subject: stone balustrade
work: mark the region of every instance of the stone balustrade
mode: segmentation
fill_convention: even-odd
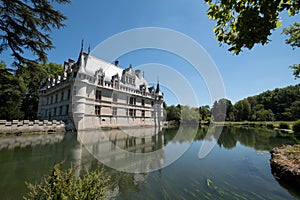
[[[4,120],[0,120],[0,133],[21,133],[40,132],[64,132],[65,130],[65,124],[63,121],[51,120],[53,121],[45,120],[36,120],[32,121],[28,120],[14,120],[10,121]]]

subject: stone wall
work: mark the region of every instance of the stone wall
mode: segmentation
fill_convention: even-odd
[[[65,130],[65,123],[62,121],[52,120],[54,121],[42,120],[44,121],[38,120],[31,121],[29,120],[14,120],[10,121],[4,120],[0,120],[0,133],[21,133],[40,132],[64,132]]]

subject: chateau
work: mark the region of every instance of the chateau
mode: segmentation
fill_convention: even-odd
[[[162,104],[163,102],[163,96],[158,82],[156,87],[150,87],[139,69],[133,70],[132,65],[124,69],[120,67],[118,61],[112,64],[92,56],[81,49],[77,61],[70,59],[64,63],[64,70],[62,74],[54,78],[48,78],[41,87],[39,95],[40,101],[39,100],[38,118],[41,120],[63,120],[70,127],[80,130],[96,129],[106,127],[114,128],[121,127],[146,126],[152,126],[161,127],[163,114]]]

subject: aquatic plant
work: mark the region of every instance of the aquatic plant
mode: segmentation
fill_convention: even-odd
[[[67,170],[61,170],[61,163],[54,166],[49,175],[46,175],[39,184],[26,183],[29,191],[25,197],[22,197],[26,200],[33,199],[45,199],[49,200],[55,199],[59,199],[63,200],[68,199],[99,199],[99,200],[108,198],[109,181],[109,177],[103,174],[103,169],[94,171],[88,172],[82,177],[75,178],[75,171],[74,167],[71,167]]]

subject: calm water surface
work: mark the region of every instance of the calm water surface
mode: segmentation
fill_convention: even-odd
[[[163,149],[163,154],[160,159],[166,159],[178,148],[187,144],[192,143],[189,149],[174,163],[160,170],[148,173],[137,174],[121,172],[106,167],[105,171],[111,176],[111,182],[117,199],[300,199],[300,191],[290,188],[282,183],[278,183],[272,174],[269,163],[270,156],[269,149],[284,144],[292,144],[297,143],[297,139],[293,137],[288,137],[277,132],[263,129],[229,127],[225,127],[212,152],[202,160],[197,157],[204,137],[208,128],[199,128],[194,141],[186,141],[182,138],[175,140],[173,139],[178,130],[174,129],[165,130],[156,137],[139,143],[131,138],[120,140],[111,140],[118,146],[133,152],[149,152],[159,149]],[[80,175],[85,169],[92,170],[103,166],[91,155],[89,149],[79,143],[75,133],[69,133],[62,135],[49,135],[4,137],[0,138],[0,199],[21,199],[26,191],[25,182],[32,182],[39,181],[43,175],[47,173],[55,163],[65,160],[67,166],[71,163],[81,166],[81,171],[76,171]],[[93,150],[102,148],[113,150],[102,144],[92,148]],[[110,135],[119,135],[111,130]],[[190,130],[187,128],[183,130],[188,134]],[[117,154],[113,159],[118,160]],[[216,140],[213,136],[210,140]]]

